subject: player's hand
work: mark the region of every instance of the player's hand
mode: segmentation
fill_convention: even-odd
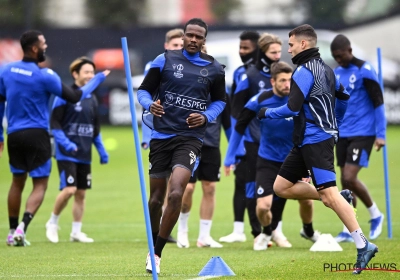
[[[380,151],[380,150],[384,145],[385,147],[385,139],[380,138],[376,138],[375,141],[375,149],[376,151]]]
[[[105,153],[100,154],[100,163],[103,164],[107,164],[109,160],[109,157],[107,152],[103,152]]]
[[[193,128],[203,126],[206,122],[206,116],[202,114],[197,113],[193,113],[189,115],[189,116],[186,120],[186,122],[189,126],[189,128]]]
[[[229,166],[224,166],[225,174],[225,176],[230,176],[230,172],[235,170],[236,166],[235,165],[231,165]]]
[[[308,183],[312,182],[311,181],[311,177],[306,177],[308,178],[302,178],[302,181]]]
[[[4,142],[0,142],[0,157],[1,159],[4,148]]]
[[[70,142],[66,145],[65,149],[69,152],[76,152],[78,149],[76,144],[72,142]]]
[[[106,77],[108,76],[111,71],[109,70],[104,70],[103,73]]]
[[[268,108],[266,107],[264,107],[260,109],[257,115],[257,118],[260,120],[266,118],[266,115],[265,114]]]
[[[158,117],[162,117],[163,113],[164,115],[165,113],[163,109],[163,107],[160,103],[160,101],[158,98],[158,100],[152,103],[149,109],[150,112],[154,115]]]
[[[141,147],[145,150],[149,148],[149,147],[148,143],[144,142],[142,142],[141,145]]]

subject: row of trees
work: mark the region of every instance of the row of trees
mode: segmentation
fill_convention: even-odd
[[[98,26],[129,27],[137,25],[146,13],[146,0],[86,0],[88,11],[94,25]],[[282,4],[276,1],[282,11],[289,15],[296,11],[301,11],[306,22],[316,25],[320,23],[341,24],[346,23],[346,12],[349,6],[358,1],[378,1],[375,0],[293,0],[291,4]],[[7,27],[39,27],[47,25],[42,14],[47,0],[0,0],[0,26]],[[239,10],[244,5],[251,5],[251,0],[246,1],[236,0],[209,0],[211,10],[218,24],[230,24],[229,16],[232,11]],[[400,0],[383,0],[388,3],[386,12],[395,11],[400,11]],[[382,14],[382,10],[376,12]],[[196,1],[207,1],[205,0],[193,0]]]

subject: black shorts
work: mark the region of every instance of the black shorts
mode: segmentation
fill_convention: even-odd
[[[149,173],[151,178],[167,178],[175,167],[182,167],[187,169],[191,172],[193,171],[202,148],[202,142],[198,139],[194,137],[177,136],[167,139],[152,139],[150,143],[149,163]]]
[[[375,140],[375,136],[365,136],[361,137],[356,137],[340,138],[336,146],[336,151],[337,165],[343,168],[346,163],[357,165],[363,167],[368,167],[370,154]]]
[[[334,141],[333,137],[315,144],[308,144],[301,147],[293,147],[289,154],[286,158],[279,172],[280,176],[293,183],[295,183],[300,180],[311,175],[314,185],[318,191],[329,187],[336,186],[336,175],[334,165]]]
[[[255,182],[256,178],[256,170],[258,155],[259,144],[254,143],[245,141],[244,143],[245,145],[246,153],[245,158],[246,156],[246,170],[247,168],[246,177],[246,183],[253,182]]]
[[[258,157],[257,161],[256,182],[256,197],[259,198],[274,194],[273,187],[274,183],[281,167],[283,162],[277,162],[264,159],[265,158]]]
[[[45,164],[51,157],[51,149],[49,133],[43,129],[27,129],[15,132],[8,135],[7,145],[10,165],[16,169],[21,170],[25,172],[29,172]]]
[[[77,187],[77,189],[83,189],[81,190],[91,189],[92,185],[91,166],[90,164],[84,164],[76,163],[71,161],[67,161],[59,160],[57,162],[60,178],[60,190],[66,187]]]
[[[213,182],[220,182],[221,153],[219,148],[203,146],[201,150],[200,162],[192,177],[190,178],[189,182],[194,183],[198,180],[203,180]]]

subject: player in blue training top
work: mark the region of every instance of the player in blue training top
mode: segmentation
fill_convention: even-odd
[[[58,243],[59,239],[58,234],[58,224],[59,216],[67,204],[69,199],[74,195],[72,231],[70,237],[70,241],[89,243],[93,242],[92,238],[87,237],[87,235],[81,231],[83,214],[84,214],[86,190],[92,188],[91,162],[92,156],[91,152],[92,142],[95,146],[100,156],[100,163],[104,164],[108,163],[108,155],[102,142],[100,131],[100,124],[98,116],[98,104],[95,96],[92,94],[75,104],[56,97],[54,101],[50,124],[55,139],[56,147],[56,156],[60,178],[60,192],[56,199],[54,207],[49,220],[46,224],[46,236],[50,242]],[[95,65],[88,57],[80,57],[73,61],[70,66],[70,72],[74,79],[74,84],[72,87],[78,89],[88,83],[95,75]]]
[[[368,167],[369,157],[374,143],[377,152],[385,145],[386,121],[384,106],[383,95],[376,72],[369,63],[359,59],[353,56],[350,42],[348,38],[340,34],[335,37],[331,44],[331,51],[333,57],[339,65],[334,71],[341,84],[343,84],[350,95],[348,106],[343,122],[339,128],[340,132],[336,150],[337,163],[341,171],[341,182],[343,188],[351,190],[364,204],[367,208],[370,214],[371,224],[369,236],[372,240],[377,238],[381,234],[384,217],[373,200],[365,184],[358,179],[358,174],[362,167]],[[335,238],[339,242],[353,241],[352,237],[345,225],[343,231]],[[353,202],[355,208],[355,201]]]
[[[45,53],[47,46],[44,35],[39,31],[30,30],[22,34],[20,41],[24,55],[23,60],[8,64],[4,67],[0,77],[0,111],[0,120],[4,113],[4,102],[7,102],[6,116],[8,121],[7,133],[8,137],[7,144],[11,170],[13,177],[8,197],[8,209],[10,229],[7,240],[7,244],[21,246],[28,244],[24,238],[29,224],[42,203],[48,183],[48,179],[51,169],[51,152],[50,139],[48,131],[49,123],[49,100],[51,93],[71,102],[77,102],[84,99],[89,94],[103,81],[108,74],[108,70],[98,74],[86,85],[78,90],[64,85],[57,74],[49,68],[39,68],[38,63],[45,60]],[[32,177],[33,189],[27,200],[25,212],[22,221],[18,225],[22,194],[28,174]],[[0,124],[0,142],[3,142],[3,129]]]
[[[161,254],[169,236],[179,216],[184,191],[194,169],[203,143],[207,123],[212,121],[224,110],[226,97],[225,88],[225,75],[223,67],[212,57],[201,52],[201,46],[205,44],[208,27],[202,19],[194,18],[186,23],[184,29],[184,50],[167,51],[156,58],[138,91],[138,100],[143,107],[154,115],[154,128],[151,137],[149,160],[150,164],[150,193],[149,204],[150,216],[155,247],[157,273],[159,273]],[[169,178],[170,190],[168,194],[168,206],[164,211],[162,220],[160,225],[162,205],[167,187],[166,178]],[[159,87],[159,99],[153,101],[151,94]],[[146,261],[146,269],[149,273],[152,270],[149,254]],[[212,104],[207,107],[207,101],[209,94],[211,98]]]
[[[244,218],[246,207],[246,177],[245,151],[243,141],[242,141],[236,152],[236,159],[237,163],[234,171],[235,179],[234,184],[235,186],[233,198],[233,209],[234,215],[233,232],[220,238],[219,241],[228,243],[237,242],[242,242],[246,241],[246,236],[244,232]],[[241,81],[246,71],[250,65],[254,65],[256,63],[258,51],[258,40],[260,36],[258,32],[254,31],[245,31],[240,34],[239,54],[243,64],[236,69],[233,74],[233,81],[230,94],[230,100],[232,100],[234,94],[237,86]],[[231,123],[235,123],[235,120],[232,116]]]
[[[317,35],[312,26],[305,24],[292,29],[289,34],[289,52],[292,56],[292,62],[298,66],[293,73],[290,93],[288,103],[278,108],[263,108],[258,112],[258,117],[276,119],[281,118],[294,117],[294,127],[293,138],[294,146],[285,160],[274,183],[274,190],[280,197],[295,199],[308,199],[321,200],[325,205],[333,210],[350,231],[357,249],[357,258],[353,274],[360,274],[371,259],[378,251],[377,246],[366,239],[357,221],[351,202],[352,198],[350,190],[345,190],[339,193],[336,182],[336,176],[334,166],[334,145],[338,138],[338,128],[341,124],[346,110],[349,96],[345,89],[336,78],[333,70],[326,65],[320,57],[319,51],[316,47],[317,41]],[[314,186],[299,180],[309,174],[311,175]]]
[[[287,199],[277,197],[273,192],[273,185],[279,169],[290,150],[292,146],[293,119],[290,117],[285,119],[269,120],[262,120],[260,124],[260,129],[261,135],[256,167],[256,187],[257,205],[256,210],[258,219],[263,228],[261,233],[256,237],[254,245],[254,250],[266,250],[269,242],[272,236],[279,247],[290,247],[292,246],[286,238],[276,230],[277,222],[281,220],[282,214]],[[241,112],[229,144],[224,165],[227,169],[234,164],[234,155],[240,140],[245,133],[248,125],[257,114],[261,107],[275,108],[287,103],[290,87],[291,75],[293,70],[286,62],[278,62],[271,65],[271,79],[272,89],[265,90],[250,99],[246,104],[245,108]],[[312,214],[313,200],[300,200],[300,210],[303,223],[303,227],[301,231],[302,236],[315,242],[319,236],[319,232],[313,230],[312,223]],[[275,219],[275,225],[272,224]]]

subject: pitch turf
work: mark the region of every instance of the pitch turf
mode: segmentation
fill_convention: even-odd
[[[105,166],[100,166],[98,154],[94,152],[93,169],[93,190],[88,192],[83,227],[83,231],[96,240],[93,244],[84,244],[72,243],[68,241],[71,228],[71,202],[62,214],[60,221],[60,244],[52,244],[45,238],[45,224],[51,212],[55,198],[58,192],[58,176],[56,166],[53,162],[53,171],[44,203],[29,227],[28,239],[33,245],[24,248],[8,247],[5,244],[8,228],[6,200],[11,178],[8,167],[8,160],[6,151],[0,161],[0,238],[4,241],[0,247],[0,278],[7,279],[129,279],[148,278],[152,276],[145,273],[144,265],[148,249],[147,244],[144,219],[132,130],[129,128],[103,127],[103,139],[110,148],[110,163]],[[249,227],[246,220],[245,228],[248,241],[240,244],[225,244],[223,249],[196,248],[196,239],[198,234],[200,186],[197,186],[189,224],[190,228],[189,237],[191,245],[190,249],[178,249],[175,245],[167,244],[162,258],[160,279],[185,279],[196,278],[199,272],[212,256],[221,256],[236,274],[236,279],[349,279],[355,277],[366,279],[400,279],[400,273],[375,271],[365,271],[359,276],[354,276],[349,272],[331,272],[323,267],[328,264],[355,263],[356,253],[353,244],[343,244],[343,252],[322,253],[309,251],[311,243],[299,236],[301,226],[297,201],[288,201],[283,218],[283,231],[294,247],[289,249],[273,247],[263,252],[253,252],[252,247],[252,240]],[[392,264],[391,268],[400,269],[400,230],[399,217],[400,191],[398,187],[400,176],[398,169],[400,165],[400,127],[391,127],[388,131],[388,149],[390,173],[393,231],[393,240],[388,240],[386,222],[381,236],[376,242],[380,251],[372,262],[378,265]],[[223,177],[216,190],[217,202],[211,235],[216,239],[232,231],[232,207],[233,177]],[[382,157],[382,153],[373,152],[370,167],[362,171],[360,177],[368,186],[381,211],[386,215]],[[324,233],[337,234],[342,228],[340,221],[330,210],[325,208],[320,202],[315,202],[314,227]],[[369,216],[364,206],[359,205],[358,218],[364,232],[369,233]],[[33,185],[28,180],[24,194],[23,205]],[[144,160],[146,174],[148,150],[142,153]],[[222,152],[226,151],[226,143],[223,139]],[[176,229],[172,234],[176,237]]]

